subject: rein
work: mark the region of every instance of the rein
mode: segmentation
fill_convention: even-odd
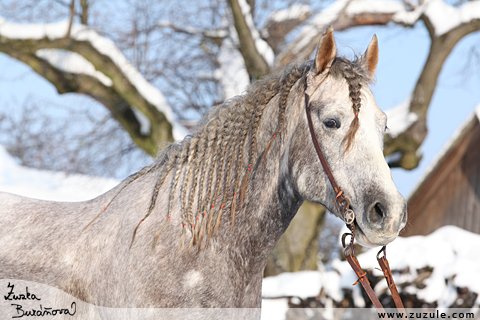
[[[342,213],[344,221],[350,232],[342,235],[342,245],[344,249],[344,254],[348,262],[359,279],[354,285],[360,282],[378,312],[385,312],[383,307],[371,286],[367,278],[366,273],[362,269],[355,255],[353,243],[355,235],[355,216],[354,212],[350,207],[350,202],[344,193],[340,188],[337,183],[322,151],[316,135],[311,116],[309,101],[309,96],[307,93],[307,76],[305,76],[304,88],[305,106],[309,129],[316,152],[324,170],[335,192],[335,206],[338,211]],[[377,260],[383,272],[397,309],[405,315],[406,315],[405,309],[402,302],[392,276],[386,256],[386,246],[383,246],[381,250],[377,253]],[[345,241],[347,236],[350,236],[350,241],[347,245]]]

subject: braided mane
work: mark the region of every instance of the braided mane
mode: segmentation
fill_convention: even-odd
[[[244,200],[248,178],[261,155],[265,159],[275,137],[282,134],[288,97],[292,88],[297,81],[306,75],[312,62],[308,61],[297,65],[290,65],[281,72],[269,75],[249,86],[244,94],[233,98],[215,107],[201,120],[192,133],[182,141],[170,145],[161,152],[154,163],[128,178],[125,184],[110,202],[109,205],[123,189],[138,178],[152,171],[158,172],[157,181],[153,190],[148,212],[140,222],[145,220],[154,209],[158,194],[168,175],[172,175],[170,182],[169,199],[164,223],[154,236],[154,245],[169,222],[175,194],[180,194],[183,229],[180,241],[179,253],[184,250],[187,228],[193,235],[189,247],[197,244],[200,251],[204,237],[207,245],[210,237],[214,235],[220,224],[221,217],[225,210],[230,212],[231,227],[233,227],[236,209]],[[360,92],[363,83],[369,83],[368,78],[358,59],[351,61],[337,56],[328,75],[346,79],[354,111],[357,115],[361,107]],[[271,138],[261,154],[256,154],[257,131],[266,107],[273,98],[279,94],[277,127],[271,134]],[[358,117],[355,117],[344,140],[347,144],[346,151],[350,147],[358,127]],[[98,216],[90,222],[85,229],[93,223],[104,211],[103,209]],[[132,245],[135,238],[139,223],[135,229],[132,240]],[[248,159],[248,167],[243,167],[244,159]]]

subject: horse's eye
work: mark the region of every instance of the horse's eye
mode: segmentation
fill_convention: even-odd
[[[340,125],[336,120],[332,119],[328,119],[324,121],[324,124],[329,128],[339,128],[340,126]]]

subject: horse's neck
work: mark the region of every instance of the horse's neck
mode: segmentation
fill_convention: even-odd
[[[235,226],[232,231],[234,238],[246,239],[245,243],[234,241],[239,246],[238,250],[248,250],[248,254],[262,263],[266,263],[268,256],[288,226],[300,206],[303,202],[303,198],[297,192],[291,179],[288,159],[290,151],[289,147],[291,138],[298,122],[299,111],[301,107],[298,103],[299,99],[293,96],[290,100],[287,109],[289,116],[284,125],[281,136],[277,137],[263,164],[262,156],[265,148],[275,129],[275,121],[273,126],[271,119],[278,119],[278,97],[273,99],[270,106],[265,111],[258,133],[259,141],[256,152],[257,158],[255,169],[251,174],[242,208],[235,216]]]

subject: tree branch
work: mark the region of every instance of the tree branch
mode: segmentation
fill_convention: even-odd
[[[445,61],[458,41],[468,34],[480,30],[480,3],[467,2],[458,9],[439,0],[424,1],[418,5],[406,0],[402,3],[395,1],[369,1],[367,7],[365,1],[357,0],[348,1],[342,0],[336,2],[313,18],[311,23],[303,27],[296,39],[277,56],[277,69],[295,59],[308,59],[314,50],[322,30],[328,25],[332,24],[337,32],[354,26],[373,25],[385,25],[392,22],[408,27],[413,25],[420,20],[424,21],[432,40],[429,55],[415,87],[407,110],[416,120],[402,132],[394,135],[387,133],[385,137],[385,147],[384,152],[386,156],[396,154],[393,160],[388,163],[393,167],[401,167],[408,170],[417,167],[422,155],[417,152],[427,135],[426,116],[427,110],[434,92],[439,74]],[[444,23],[447,19],[452,26],[452,21],[462,22],[448,30]],[[467,15],[461,10],[471,12],[479,12],[479,14]],[[472,18],[468,21],[462,21],[466,15]]]
[[[238,35],[240,46],[240,51],[245,61],[246,68],[251,79],[257,79],[268,74],[270,69],[265,59],[257,50],[254,37],[253,38],[251,27],[247,23],[246,17],[242,11],[242,9],[238,0],[228,0],[233,16],[236,30]],[[245,1],[244,5],[248,5]],[[239,0],[242,1],[246,0]]]
[[[421,15],[430,33],[432,40],[428,57],[420,76],[413,91],[411,102],[409,107],[409,111],[417,116],[417,120],[406,130],[396,137],[392,137],[387,133],[385,140],[385,147],[384,152],[386,156],[395,153],[399,153],[400,157],[396,157],[395,161],[388,163],[393,167],[401,167],[407,169],[412,169],[418,166],[421,156],[418,151],[427,134],[426,118],[428,109],[436,87],[439,74],[445,61],[457,43],[468,34],[480,30],[480,18],[464,23],[444,34],[440,36],[435,35],[434,27],[426,15]]]
[[[211,30],[201,30],[193,28],[186,28],[178,26],[173,23],[169,21],[159,21],[157,24],[158,27],[163,28],[170,28],[174,31],[179,33],[183,33],[189,35],[198,35],[202,36],[202,37],[220,45],[225,38],[229,36],[229,32],[225,29]]]
[[[309,7],[305,5],[299,5],[275,12],[268,17],[265,27],[262,31],[262,35],[277,55],[280,51],[280,47],[283,43],[285,38],[293,29],[302,24],[312,15]]]
[[[80,0],[80,4],[82,9],[82,11],[80,15],[81,23],[84,25],[88,25],[89,9],[89,0]]]
[[[387,1],[381,0],[373,1],[369,1],[370,6],[364,6],[365,2],[360,0],[339,0],[323,10],[312,18],[310,23],[304,26],[294,40],[289,44],[285,48],[278,56],[276,63],[277,68],[281,67],[289,63],[293,60],[304,60],[309,58],[315,49],[321,35],[326,27],[332,25],[336,31],[341,31],[355,26],[376,25],[386,25],[388,22],[393,21],[395,13],[400,12],[403,7],[401,4],[395,1]]]
[[[65,39],[70,38],[71,30],[73,22],[75,15],[75,0],[71,0],[70,9],[70,16],[69,23],[66,35],[65,34]]]
[[[167,119],[166,115],[150,102],[146,96],[142,95],[124,72],[110,57],[99,52],[90,41],[83,41],[77,40],[73,37],[69,39],[50,39],[46,37],[39,39],[19,39],[9,38],[2,34],[2,30],[0,27],[0,51],[5,53],[31,66],[35,72],[44,77],[56,87],[59,93],[73,92],[86,94],[103,104],[128,132],[137,145],[152,156],[156,155],[158,146],[162,141],[173,141],[172,124]],[[59,48],[78,53],[91,63],[97,71],[101,72],[111,79],[112,85],[108,86],[94,77],[89,75],[69,72],[58,68],[38,56],[37,51],[41,49],[57,49]],[[150,122],[150,132],[142,131],[140,120],[136,116],[133,108],[139,110]]]

